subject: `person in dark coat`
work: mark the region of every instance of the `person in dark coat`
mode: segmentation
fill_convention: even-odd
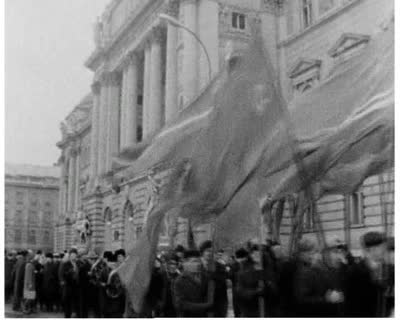
[[[54,260],[54,273],[55,273],[54,277],[55,277],[57,281],[55,285],[55,294],[54,298],[55,304],[55,311],[59,312],[62,311],[62,295],[60,283],[59,272],[61,261],[63,257],[63,254],[56,253],[55,252],[53,256]]]
[[[13,310],[16,311],[20,311],[21,309],[21,303],[23,298],[24,282],[25,271],[26,261],[26,257],[28,253],[26,250],[20,252],[17,256],[17,261],[15,265],[14,279],[13,306]]]
[[[195,250],[189,250],[185,252],[185,256],[183,264],[183,273],[178,276],[174,284],[173,294],[178,318],[179,317],[207,317],[209,311],[212,311],[214,303],[214,299],[213,294],[214,290],[202,270],[202,265],[199,252]]]
[[[5,302],[7,303],[11,300],[13,291],[13,273],[14,267],[16,263],[16,259],[13,254],[13,253],[9,252],[7,254],[6,252],[5,263],[4,275],[5,277]]]
[[[209,279],[213,280],[215,288],[214,295],[214,304],[212,312],[214,317],[226,317],[227,313],[228,304],[227,289],[227,283],[226,283],[228,276],[225,266],[218,262],[214,260],[213,251],[213,246],[212,241],[208,240],[201,244],[199,249],[201,256],[202,263],[204,272]]]
[[[125,258],[125,251],[122,249],[118,249],[115,253],[112,261],[116,263],[115,264],[110,272],[107,283],[106,290],[107,308],[106,313],[106,317],[115,318],[122,318],[125,310],[125,294],[118,274],[116,268],[124,262]]]
[[[177,245],[174,251],[175,251],[175,253],[178,257],[178,269],[181,273],[183,270],[183,263],[185,251],[185,248],[181,245]]]
[[[252,244],[250,248],[249,256],[245,259],[241,259],[240,264],[240,268],[237,274],[237,283],[235,288],[239,303],[240,317],[260,317],[260,302],[259,298],[263,298],[264,307],[265,309],[265,296],[266,288],[263,269],[255,267],[261,264],[261,248],[257,245]]]
[[[90,263],[86,257],[84,251],[78,252],[78,257],[77,264],[79,276],[79,312],[82,318],[88,318],[89,303],[90,299],[89,295],[90,293],[90,283],[89,274],[91,267]]]
[[[34,267],[35,279],[36,294],[37,296],[35,305],[35,309],[39,308],[39,310],[44,311],[45,306],[45,302],[44,295],[42,290],[43,284],[43,276],[44,262],[45,258],[44,258],[42,250],[38,250],[36,253],[32,262]]]
[[[340,264],[341,260],[337,258],[336,248],[328,246],[324,254],[325,258],[325,262],[321,263],[318,259],[319,255],[319,251],[316,243],[308,239],[302,239],[299,244],[297,253],[298,259],[298,264],[294,278],[294,290],[296,317],[336,317],[340,315],[339,311],[340,307],[344,300],[343,290],[340,286],[341,281],[338,272],[340,269]]]
[[[46,253],[46,261],[43,270],[42,291],[43,297],[47,312],[52,312],[56,302],[55,298],[57,297],[57,292],[58,288],[57,283],[58,282],[57,275],[57,267],[53,260],[53,253]]]
[[[149,287],[147,294],[145,298],[145,304],[141,313],[141,317],[159,317],[161,308],[163,295],[162,294],[164,287],[165,282],[164,279],[164,272],[161,260],[157,257],[155,260],[154,265],[151,276]]]
[[[163,280],[164,280],[160,310],[160,317],[177,317],[177,315],[174,303],[173,294],[173,290],[174,284],[176,280],[180,273],[178,269],[179,257],[173,252],[172,252],[165,256],[166,264],[166,269],[163,274]]]
[[[395,283],[394,278],[395,270],[394,266],[395,262],[395,257],[394,248],[395,246],[394,241],[394,237],[390,237],[388,240],[388,247],[387,260],[385,264],[386,277],[387,281],[385,293],[385,303],[384,305],[385,309],[383,313],[385,317],[391,317],[394,313],[395,298],[394,297]]]
[[[240,317],[240,305],[239,300],[237,293],[237,279],[239,271],[240,271],[241,265],[243,262],[248,260],[249,255],[247,250],[243,248],[239,248],[241,249],[236,250],[235,255],[231,260],[229,267],[229,277],[231,281],[232,285],[232,299],[234,315],[236,317]]]
[[[79,271],[77,261],[77,257],[78,253],[76,249],[72,248],[69,253],[69,259],[62,265],[61,276],[61,281],[63,284],[63,302],[65,318],[71,318],[73,311],[79,319],[81,317],[79,305]]]
[[[364,258],[350,268],[346,280],[346,317],[384,317],[383,308],[385,287],[385,283],[383,274],[384,268],[384,260],[386,252],[386,238],[384,234],[380,232],[368,232],[360,238],[364,254]]]

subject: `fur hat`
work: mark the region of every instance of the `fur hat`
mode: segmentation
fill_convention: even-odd
[[[53,254],[51,253],[46,253],[45,257],[48,258],[53,259]]]
[[[381,244],[386,242],[387,240],[386,236],[382,232],[370,231],[363,235],[361,239],[361,244],[363,248],[368,248],[380,245]]]
[[[238,259],[247,258],[249,255],[248,251],[246,249],[242,248],[241,248],[237,250],[236,249],[235,255],[236,259]]]
[[[78,254],[78,250],[76,248],[72,248],[69,250],[69,254],[75,253],[77,255]]]
[[[184,258],[186,259],[196,257],[200,257],[200,252],[197,250],[186,250],[184,254]]]
[[[207,240],[203,242],[202,242],[199,248],[200,253],[203,254],[204,251],[210,249],[212,249],[213,245],[212,241],[211,240]]]
[[[297,251],[299,253],[315,251],[318,249],[316,242],[308,238],[304,238],[299,241]]]

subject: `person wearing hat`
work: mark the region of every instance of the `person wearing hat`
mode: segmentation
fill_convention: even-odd
[[[125,250],[121,248],[121,249],[115,251],[115,255],[116,259],[115,257],[117,267],[122,264],[125,260],[126,258],[126,254]]]
[[[15,254],[14,256],[13,252],[7,252],[6,250],[5,261],[4,273],[5,281],[5,299],[6,303],[10,302],[11,298],[12,298],[13,288],[13,272],[16,261]]]
[[[162,287],[162,291],[160,307],[160,317],[176,317],[177,315],[176,310],[174,304],[173,295],[173,291],[174,283],[181,272],[178,269],[179,258],[176,254],[172,251],[164,255],[165,263],[165,270],[162,271],[163,279],[164,282]]]
[[[59,272],[61,260],[62,258],[60,254],[61,253],[54,252],[53,255],[54,272],[55,274],[54,276],[56,280],[55,286],[54,305],[54,310],[57,312],[63,311],[62,310],[61,287],[60,286]]]
[[[329,279],[329,271],[322,269],[319,259],[319,248],[314,240],[306,238],[299,241],[297,253],[298,260],[294,277],[294,281],[293,288],[294,292],[295,314],[296,317],[328,317],[337,316],[336,311],[337,305],[343,302],[343,293],[335,288],[334,280]],[[325,256],[330,258],[331,252],[335,247],[333,246],[326,249]]]
[[[226,317],[227,313],[228,304],[227,289],[227,284],[228,274],[224,265],[214,259],[213,248],[213,244],[211,240],[207,240],[202,242],[199,249],[201,255],[201,259],[203,267],[203,271],[208,278],[214,282],[215,289],[214,294],[214,304],[212,312],[214,317]]]
[[[71,318],[73,311],[79,319],[81,315],[79,305],[79,299],[80,295],[79,288],[79,270],[77,262],[78,260],[78,252],[76,248],[71,248],[69,252],[69,259],[63,265],[61,275],[61,281],[63,284],[63,302],[65,318]]]
[[[338,236],[334,235],[335,236],[328,237],[326,241],[325,246],[322,251],[322,261],[314,269],[315,275],[318,279],[314,285],[325,298],[325,302],[321,302],[321,311],[318,315],[326,317],[338,317],[343,316],[344,310],[344,292],[345,270],[343,267],[346,263],[345,251],[346,245]]]
[[[57,274],[57,266],[54,261],[52,253],[46,253],[45,258],[46,259],[43,268],[42,290],[43,298],[47,313],[48,312],[52,312],[56,303],[57,291],[57,281],[58,283]]]
[[[385,289],[384,268],[384,263],[387,247],[387,238],[383,232],[370,231],[363,235],[360,240],[363,253],[363,258],[357,263],[350,267],[346,279],[346,289],[345,293],[346,297],[345,305],[346,305],[345,315],[349,317],[384,317],[384,293]]]
[[[260,314],[259,298],[262,297],[265,305],[265,299],[266,285],[264,281],[264,274],[262,269],[257,267],[262,266],[262,254],[261,247],[253,242],[246,244],[249,251],[247,254],[243,248],[241,252],[237,252],[236,256],[240,263],[240,268],[237,274],[237,280],[235,289],[238,301],[240,317],[259,317],[264,315]]]
[[[394,237],[389,237],[387,243],[387,255],[384,270],[386,278],[386,288],[384,296],[385,300],[385,304],[384,305],[385,309],[383,313],[385,317],[391,317],[394,313],[394,296],[395,284],[394,280],[395,268],[394,266],[395,262],[395,254],[394,250],[395,244]]]
[[[25,269],[26,263],[26,259],[28,252],[25,250],[21,250],[17,256],[17,261],[15,265],[14,278],[14,283],[13,290],[14,288],[13,297],[13,310],[16,311],[20,311],[21,309],[21,304],[23,297],[24,285]]]
[[[200,254],[197,250],[189,250],[185,252],[183,264],[183,273],[179,275],[174,283],[174,287],[173,292],[177,315],[179,317],[207,317],[209,311],[213,310],[213,288],[209,286],[209,282],[202,270],[202,264]]]

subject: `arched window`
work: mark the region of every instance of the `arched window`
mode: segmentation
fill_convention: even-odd
[[[104,215],[104,221],[107,225],[111,225],[112,219],[112,212],[110,208],[108,206],[105,210]]]

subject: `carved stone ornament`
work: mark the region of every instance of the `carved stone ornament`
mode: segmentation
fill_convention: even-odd
[[[177,18],[179,13],[179,0],[168,0],[165,12],[168,15]]]

